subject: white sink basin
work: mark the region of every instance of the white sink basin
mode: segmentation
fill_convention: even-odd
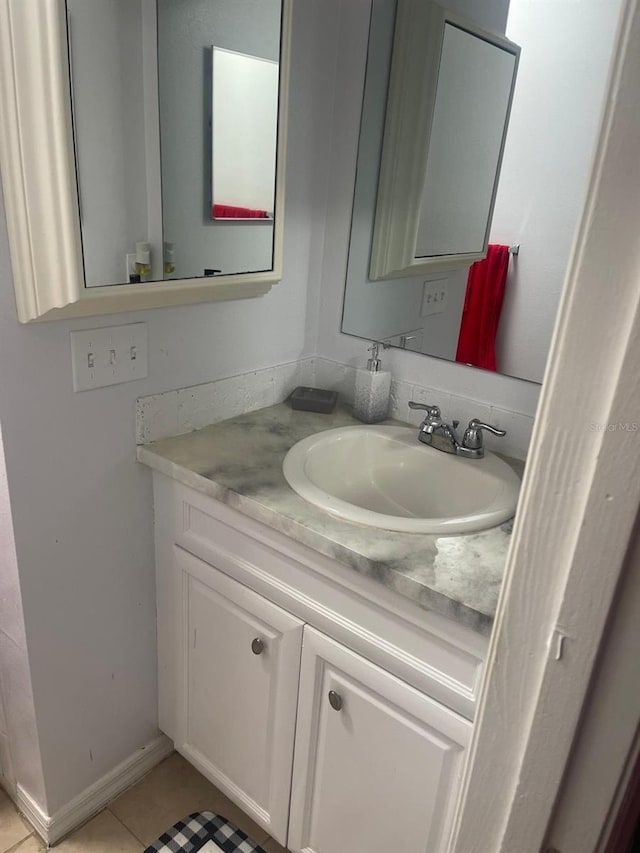
[[[479,531],[502,523],[514,515],[520,484],[519,476],[502,460],[488,451],[483,459],[471,460],[458,457],[419,443],[416,428],[385,426],[352,426],[317,433],[299,442],[290,449],[283,463],[284,475],[291,488],[308,501],[338,517],[372,527],[405,532],[445,534]]]

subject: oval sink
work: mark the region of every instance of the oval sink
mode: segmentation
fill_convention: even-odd
[[[502,523],[514,515],[520,484],[519,476],[502,460],[488,451],[484,459],[470,460],[440,451],[418,442],[416,428],[387,426],[353,426],[324,431],[302,440],[291,448],[283,462],[283,473],[291,488],[309,502],[338,517],[372,527],[404,532],[448,534],[479,531]]]

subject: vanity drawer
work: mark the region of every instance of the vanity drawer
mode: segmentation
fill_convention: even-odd
[[[486,638],[459,624],[423,609],[371,579],[294,541],[218,501],[187,488],[154,472],[157,553],[176,544],[270,600],[307,624],[317,629],[469,719],[473,719],[488,642]],[[159,619],[163,603],[158,600]]]

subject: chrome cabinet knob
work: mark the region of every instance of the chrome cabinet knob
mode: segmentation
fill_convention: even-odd
[[[256,655],[260,655],[263,653],[265,646],[263,640],[260,638],[254,638],[251,644],[251,648],[252,652]]]
[[[330,690],[328,694],[329,703],[334,710],[339,711],[343,708],[343,701],[341,696],[335,690]]]

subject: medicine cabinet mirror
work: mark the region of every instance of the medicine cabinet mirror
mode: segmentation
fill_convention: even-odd
[[[467,266],[485,254],[518,63],[519,47],[503,37],[482,30],[434,3],[417,0],[398,0],[397,13],[370,269],[371,279],[410,275],[440,267]]]
[[[20,321],[90,315],[177,304],[264,295],[281,276],[284,202],[284,185],[291,0],[188,0],[0,0],[0,158]]]

